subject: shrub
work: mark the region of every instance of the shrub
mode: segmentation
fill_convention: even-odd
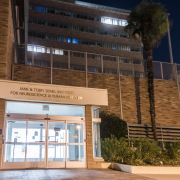
[[[111,135],[111,138],[105,138],[103,141],[101,138],[101,150],[102,156],[106,161],[117,162],[122,162],[130,155],[128,154],[132,152],[128,151],[130,150],[128,147],[128,143],[126,139],[124,138],[119,139],[119,140],[113,135]]]
[[[119,117],[114,114],[108,114],[108,113],[104,111],[100,113],[101,122],[101,126],[100,130],[101,138],[111,138],[111,135],[113,135],[118,139],[122,137],[127,137],[127,123],[119,118]]]
[[[131,139],[130,143],[130,147],[128,141],[124,138],[117,139],[119,138],[117,138],[113,135],[112,134],[110,138],[101,139],[101,143],[102,157],[107,161],[122,163],[139,166],[137,165],[163,165],[175,165],[180,165],[180,142],[175,142],[165,146],[167,148],[163,148],[163,146],[159,146],[157,142],[148,138],[132,139]]]

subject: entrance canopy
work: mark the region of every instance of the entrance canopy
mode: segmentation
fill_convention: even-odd
[[[89,88],[79,87],[69,86],[53,85],[45,84],[33,83],[14,81],[10,81],[0,80],[0,99],[15,100],[31,101],[42,102],[49,102],[69,104],[89,105],[102,106],[108,106],[108,94],[106,89],[101,89]]]

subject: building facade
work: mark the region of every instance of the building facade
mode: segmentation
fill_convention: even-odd
[[[33,0],[25,1],[21,0],[11,1],[2,0],[0,14],[0,36],[2,40],[0,46],[0,123],[0,169],[27,168],[42,168],[46,167],[63,168],[100,168],[102,161],[100,147],[100,124],[99,111],[103,110],[115,114],[127,122],[133,124],[150,124],[149,105],[146,72],[146,63],[143,59],[143,49],[141,41],[132,39],[124,29],[129,11],[78,1],[67,0],[63,1],[54,0]],[[179,86],[177,75],[179,65],[158,62],[154,62],[156,121],[158,125],[167,126],[180,126],[179,115],[180,115]]]

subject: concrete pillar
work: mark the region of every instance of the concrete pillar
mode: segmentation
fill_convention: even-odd
[[[5,111],[5,100],[0,100],[0,129],[2,129],[2,134],[0,134],[0,169],[2,169],[2,164],[3,158],[2,160],[3,156],[2,158],[3,155],[3,152],[4,144],[1,143],[3,143],[2,140],[2,135],[4,135],[5,130],[4,129],[4,125]]]

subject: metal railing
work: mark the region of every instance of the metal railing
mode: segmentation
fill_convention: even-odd
[[[165,142],[175,142],[180,140],[180,127],[175,127],[167,126],[157,125],[156,128],[157,135],[158,141]],[[153,139],[152,125],[137,124],[127,123],[128,135],[128,139],[130,140],[132,138],[148,138]]]
[[[144,60],[134,59],[116,56],[112,56],[92,53],[88,53],[84,52],[68,50],[39,46],[29,45],[27,47],[27,59],[25,59],[25,51],[26,49],[24,45],[18,45],[17,51],[18,59],[15,63],[41,67],[51,68],[64,69],[83,71],[86,71],[90,73],[101,73],[117,75],[126,76],[132,76],[142,78],[144,77],[147,78],[147,74],[146,61]],[[153,62],[154,76],[155,79],[167,80],[176,81],[176,80],[180,81],[180,64],[174,64],[163,62],[159,62],[155,61]]]

